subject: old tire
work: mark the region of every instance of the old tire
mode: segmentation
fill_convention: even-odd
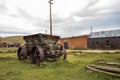
[[[40,64],[40,62],[43,62],[44,58],[44,53],[42,48],[38,46],[33,48],[32,49],[32,50],[30,54],[30,62],[33,64]]]
[[[27,58],[27,51],[26,47],[19,47],[18,50],[17,54],[18,60],[22,60]]]

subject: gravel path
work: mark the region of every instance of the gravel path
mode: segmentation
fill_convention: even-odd
[[[92,53],[90,52],[95,53],[102,53],[107,52],[111,53],[120,52],[120,50],[67,50],[67,52],[79,52],[77,51],[82,52],[89,52]]]

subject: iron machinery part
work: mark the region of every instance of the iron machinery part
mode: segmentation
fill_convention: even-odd
[[[42,48],[38,46],[37,47],[33,47],[31,52],[30,55],[30,62],[33,64],[39,64],[39,63],[44,61],[44,53]]]
[[[56,49],[58,51],[54,52],[56,53],[56,57],[58,58],[62,56],[62,59],[66,59],[67,57],[67,53],[65,49],[61,44],[57,44]]]
[[[19,47],[18,50],[17,54],[18,60],[28,59],[27,58],[27,51],[26,47]]]
[[[63,59],[65,60],[67,57],[67,53],[64,47],[63,48]]]

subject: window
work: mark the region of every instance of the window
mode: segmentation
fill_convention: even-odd
[[[64,42],[64,48],[67,49],[68,49],[68,42]]]
[[[108,47],[110,47],[110,40],[106,40],[105,42],[105,46]]]

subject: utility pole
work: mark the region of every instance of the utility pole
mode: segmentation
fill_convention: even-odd
[[[92,35],[93,28],[91,25],[91,33]]]
[[[50,36],[52,36],[52,11],[51,6],[53,3],[52,4],[53,0],[50,0],[48,1],[50,5]]]

